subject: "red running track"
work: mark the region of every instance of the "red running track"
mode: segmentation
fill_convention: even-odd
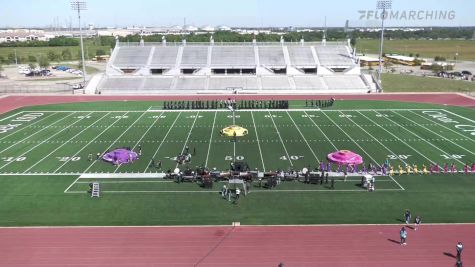
[[[465,266],[475,266],[475,225],[443,225],[434,226],[424,225],[419,231],[408,231],[408,246],[402,247],[397,243],[400,226],[395,225],[385,226],[293,226],[271,227],[102,227],[58,228],[0,228],[0,266],[211,266],[277,266],[281,261],[286,266],[379,267],[414,266],[425,267],[454,266],[455,244],[459,241],[464,242],[465,248],[463,258]],[[218,96],[8,96],[0,99],[0,114],[25,106],[74,102],[117,101],[225,99],[229,96]],[[395,94],[361,95],[338,95],[333,97],[338,99],[383,100],[445,104],[460,106],[475,107],[475,99],[456,94],[444,93],[440,94]],[[232,97],[238,99],[329,99],[331,95],[305,96],[283,96],[240,95]]]
[[[207,266],[211,267],[224,266],[271,266],[276,267],[281,262],[287,267],[303,266],[362,267],[396,267],[405,266],[440,267],[455,266],[455,246],[458,241],[462,241],[465,247],[462,257],[464,266],[475,266],[475,225],[423,225],[418,231],[408,230],[407,246],[398,245],[400,225],[386,225],[384,226],[277,226],[261,227],[255,226],[227,227],[92,227],[66,228],[0,228],[0,266],[198,266]]]
[[[371,94],[349,95],[230,95],[196,95],[174,96],[112,96],[90,95],[59,95],[37,96],[7,96],[0,99],[0,113],[4,113],[22,107],[34,105],[41,105],[61,103],[80,102],[113,101],[150,101],[173,100],[190,100],[225,99],[231,97],[237,100],[247,99],[251,100],[278,99],[296,100],[315,99],[328,99],[333,96],[338,100],[373,100],[410,102],[444,104],[458,106],[475,107],[475,98],[471,98],[460,94],[450,93],[415,93],[413,94]]]

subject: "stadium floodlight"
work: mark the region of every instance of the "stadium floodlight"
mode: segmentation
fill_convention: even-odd
[[[392,1],[390,0],[381,0],[377,1],[377,8],[378,10],[382,10],[381,13],[381,18],[382,22],[381,27],[380,51],[379,56],[378,79],[378,82],[382,88],[381,76],[382,74],[382,61],[383,53],[384,33],[384,21],[387,16],[386,10],[390,10],[392,7]]]
[[[78,12],[79,29],[80,33],[80,37],[81,57],[82,61],[83,77],[83,86],[86,86],[86,69],[84,55],[83,37],[82,35],[81,16],[81,11],[83,10],[87,10],[87,3],[84,1],[82,1],[73,0],[70,2],[72,10],[74,10]]]

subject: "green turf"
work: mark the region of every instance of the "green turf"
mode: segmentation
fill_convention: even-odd
[[[454,80],[432,77],[424,77],[409,75],[393,74],[389,74],[385,73],[382,77],[383,88],[385,92],[458,92],[475,93],[475,82],[464,81],[458,80]]]
[[[321,111],[305,107],[305,102],[293,101],[290,106],[300,110],[276,111],[237,111],[235,119],[227,111],[193,111],[181,112],[157,111],[145,112],[152,106],[160,108],[162,104],[158,102],[77,103],[23,108],[0,116],[0,125],[21,124],[16,128],[0,135],[0,225],[170,225],[229,224],[233,221],[249,224],[394,223],[398,223],[404,209],[408,208],[421,215],[425,222],[475,222],[473,207],[475,203],[474,175],[407,175],[391,177],[377,177],[376,193],[369,193],[359,188],[359,177],[350,177],[346,183],[337,178],[336,189],[331,190],[329,184],[309,185],[298,182],[284,182],[273,190],[258,187],[257,181],[251,187],[251,194],[242,198],[237,205],[224,200],[216,193],[224,183],[215,184],[213,190],[203,189],[197,184],[139,178],[140,174],[159,172],[177,167],[177,163],[171,159],[187,146],[197,151],[191,163],[180,168],[207,164],[210,168],[227,169],[232,158],[244,159],[254,168],[267,171],[288,168],[301,169],[307,166],[315,167],[328,153],[338,149],[349,149],[361,154],[367,163],[374,161],[381,163],[389,156],[392,165],[442,163],[457,163],[459,170],[465,162],[475,162],[474,136],[455,127],[455,125],[474,125],[475,112],[470,109],[424,104],[359,101],[337,101],[334,107]],[[132,164],[116,167],[100,161],[88,161],[88,155],[118,147],[135,147],[142,144],[143,152],[140,159]],[[238,139],[237,144],[219,134],[219,130],[231,124],[237,124],[249,129],[249,135]],[[115,173],[128,173],[129,178],[118,179],[78,178],[81,173]],[[99,181],[103,190],[101,199],[92,199],[85,192],[90,181]],[[423,110],[443,113],[456,122],[444,123],[426,115]],[[44,114],[28,122],[18,121],[18,117],[34,112]],[[151,158],[163,161],[162,171],[148,166]]]

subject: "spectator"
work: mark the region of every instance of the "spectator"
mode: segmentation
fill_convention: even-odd
[[[415,218],[414,230],[417,230],[421,223],[421,219],[419,215],[418,214]]]
[[[402,227],[400,231],[400,241],[401,239],[400,243],[401,245],[405,245],[407,244],[406,242],[407,236],[407,232],[405,228],[406,227]]]
[[[461,260],[461,255],[463,250],[463,246],[462,242],[458,242],[456,246],[457,254],[457,261],[460,262]]]

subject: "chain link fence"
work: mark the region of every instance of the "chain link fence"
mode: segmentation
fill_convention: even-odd
[[[73,90],[70,84],[60,84],[38,85],[30,85],[8,84],[0,84],[0,93],[5,94],[16,94],[31,93],[46,94],[53,93],[51,94],[60,93],[69,93],[73,94]]]

